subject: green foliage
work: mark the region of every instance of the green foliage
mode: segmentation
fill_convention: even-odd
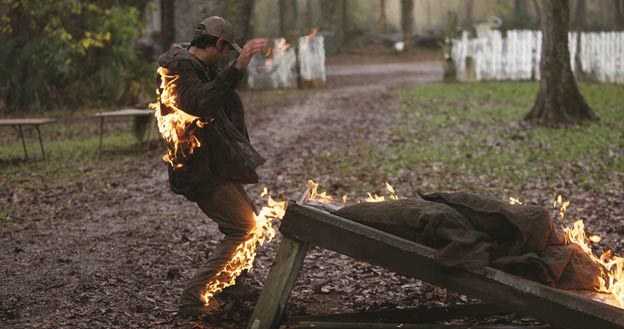
[[[37,110],[60,106],[76,107],[100,103],[108,104],[137,102],[148,90],[152,68],[137,58],[133,45],[141,32],[140,8],[146,1],[133,1],[132,5],[119,1],[97,1],[75,0],[47,1],[23,0],[3,0],[3,4],[7,9],[1,19],[0,40],[3,46],[0,50],[0,86],[8,86],[7,104],[11,108]]]

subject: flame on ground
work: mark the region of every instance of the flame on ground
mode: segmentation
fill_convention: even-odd
[[[376,194],[367,193],[368,197],[366,198],[366,202],[381,202],[385,201],[385,197],[384,196],[380,196]],[[386,182],[385,185],[386,189],[390,194],[390,199],[393,200],[398,200],[399,198],[395,192],[393,186]]]
[[[202,145],[199,140],[195,135],[196,131],[212,121],[203,121],[198,117],[186,113],[179,105],[176,82],[180,76],[169,73],[166,68],[159,67],[157,71],[161,80],[161,86],[156,90],[157,98],[157,102],[149,104],[150,108],[154,109],[159,131],[167,146],[167,152],[162,159],[171,164],[174,169],[183,167],[185,158],[193,154],[196,148]]]
[[[598,236],[587,236],[583,220],[578,220],[573,223],[572,227],[564,227],[566,243],[572,243],[576,244],[597,264],[601,266],[601,275],[598,279],[600,285],[595,289],[599,292],[612,294],[620,307],[624,307],[624,258],[613,255],[612,251],[608,250],[599,257],[595,256],[589,242],[597,243],[602,239]],[[569,201],[564,201],[559,195],[553,205],[559,208],[560,221],[564,219],[566,210],[570,203]]]
[[[524,204],[518,199],[513,197],[509,197],[509,203],[513,205],[517,205],[516,204],[520,205]]]
[[[203,292],[201,298],[205,306],[208,306],[213,297],[227,287],[235,284],[237,277],[244,271],[252,268],[257,246],[271,241],[275,235],[275,230],[272,225],[272,220],[283,218],[285,211],[286,203],[274,201],[268,193],[266,187],[261,194],[263,197],[268,195],[267,206],[264,206],[257,215],[254,215],[255,225],[250,233],[249,238],[238,246],[231,258],[219,272],[215,275],[214,279],[207,283]]]

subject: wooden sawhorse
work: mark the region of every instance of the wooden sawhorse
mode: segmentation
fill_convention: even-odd
[[[290,202],[280,228],[283,238],[275,259],[247,328],[252,329],[278,329],[283,322],[286,303],[310,245],[314,245],[383,267],[414,278],[494,304],[503,309],[540,319],[563,328],[574,329],[624,329],[624,310],[584,295],[557,289],[488,267],[481,271],[473,271],[450,269],[442,266],[434,258],[436,250],[303,204],[304,196],[299,203]],[[342,328],[384,328],[397,327],[396,324],[355,324]],[[317,323],[309,327],[330,328]],[[416,328],[404,324],[402,328]],[[435,325],[425,328],[439,328]]]

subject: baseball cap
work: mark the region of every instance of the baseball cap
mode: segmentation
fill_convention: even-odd
[[[240,53],[241,49],[235,41],[233,27],[228,21],[221,17],[217,16],[212,16],[203,20],[200,24],[196,26],[195,31],[195,36],[203,34],[212,36],[220,38],[224,40],[230,44],[234,50]]]

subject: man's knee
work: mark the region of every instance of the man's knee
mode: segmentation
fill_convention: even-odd
[[[246,240],[248,238],[253,234],[255,227],[255,222],[238,222],[237,225],[225,226],[220,226],[219,229],[227,238],[232,239]]]

